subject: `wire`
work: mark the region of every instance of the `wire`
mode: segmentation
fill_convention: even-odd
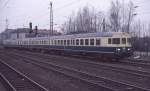
[[[65,8],[77,3],[78,2],[83,1],[81,0],[76,0],[74,1],[73,1],[61,7],[54,9],[55,12],[57,12]],[[42,19],[41,18],[41,17],[45,17],[48,13],[49,15],[49,11],[39,16],[34,18],[36,21],[39,20],[38,18]],[[66,1],[67,1],[68,0],[66,0]]]
[[[54,9],[57,10],[63,9],[67,7],[80,2],[81,1],[83,0],[76,0],[74,1],[73,1],[59,8]]]

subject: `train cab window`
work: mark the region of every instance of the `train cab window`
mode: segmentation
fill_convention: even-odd
[[[83,45],[84,44],[84,40],[82,39],[80,39],[80,45]]]
[[[94,39],[90,39],[90,45],[94,45]]]
[[[127,38],[127,41],[130,45],[131,43],[131,38]]]
[[[76,40],[76,45],[79,45],[79,39]]]
[[[85,39],[85,45],[89,45],[89,39]]]
[[[126,44],[126,38],[122,38],[122,44]]]
[[[108,44],[112,44],[111,38],[108,39]]]
[[[100,46],[101,42],[101,40],[100,39],[96,39],[96,46]]]
[[[120,38],[113,38],[112,43],[113,44],[120,44]]]

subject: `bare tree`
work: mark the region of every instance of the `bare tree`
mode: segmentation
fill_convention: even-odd
[[[112,31],[116,32],[120,31],[124,32],[128,32],[129,33],[130,31],[131,26],[132,28],[131,24],[132,26],[133,19],[136,14],[135,13],[135,9],[134,4],[130,1],[129,3],[125,4],[124,2],[120,2],[117,0],[116,1],[112,1],[111,6],[109,13],[110,13],[109,16],[111,28]]]
[[[127,28],[126,32],[130,33],[130,27],[134,17],[136,15],[134,11],[135,11],[135,7],[133,3],[133,2],[130,1],[129,6],[128,4],[128,9],[127,16],[128,14],[127,23]]]
[[[70,34],[75,33],[81,33],[94,32],[101,31],[102,29],[103,18],[104,14],[103,16],[102,12],[100,12],[97,14],[94,9],[92,10],[87,6],[82,9],[80,9],[76,16],[72,17],[72,15],[66,23],[65,21],[65,24],[63,26],[64,31],[66,31],[66,33],[72,33]]]
[[[120,11],[121,11],[120,7],[121,9],[121,5],[119,1],[117,0],[118,1],[113,2],[115,1],[112,1],[110,11],[110,17],[109,15],[110,22],[112,29],[112,31],[117,32],[118,32],[120,28],[121,18]]]

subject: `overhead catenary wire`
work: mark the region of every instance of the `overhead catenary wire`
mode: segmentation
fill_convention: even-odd
[[[75,0],[61,7],[54,9],[55,12],[57,12],[61,10],[66,8],[67,7],[72,5],[77,3],[77,2],[82,0]],[[46,15],[49,14],[49,9],[48,11],[41,15],[37,17],[34,18],[37,19],[38,18]],[[75,3],[75,2],[76,2],[76,3]]]
[[[67,7],[80,2],[81,1],[83,0],[76,0],[74,1],[73,1],[61,7],[55,9],[56,11],[59,10],[63,9]]]
[[[60,8],[53,9],[55,13],[62,10],[62,9],[66,9],[65,8],[73,5],[80,2],[81,1],[83,0],[75,0],[73,1],[68,3],[63,6],[59,7]],[[46,12],[42,14],[43,15],[38,16],[33,19],[34,20],[38,21],[40,17],[41,20],[42,18],[43,17],[47,16],[48,18],[49,14],[48,16],[49,12],[49,11]]]

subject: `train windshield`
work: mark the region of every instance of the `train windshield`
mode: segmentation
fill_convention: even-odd
[[[126,38],[122,38],[122,44],[126,44]]]
[[[120,44],[120,38],[113,38],[112,40],[112,44]]]
[[[131,38],[127,38],[127,41],[130,45],[131,43]]]

